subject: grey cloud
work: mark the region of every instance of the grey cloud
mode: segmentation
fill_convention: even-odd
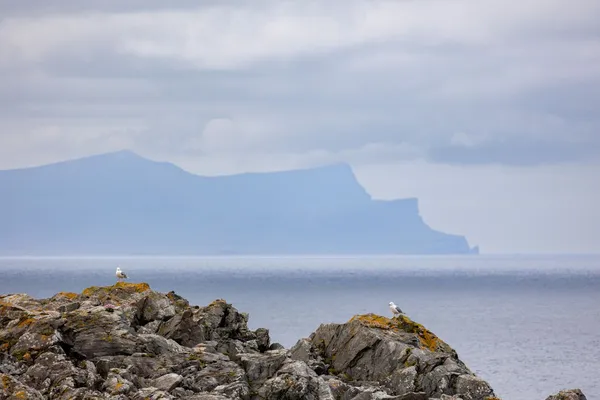
[[[65,0],[53,11],[50,5],[20,2],[5,10],[0,41],[0,129],[5,132],[10,120],[20,119],[28,123],[11,125],[33,149],[43,132],[54,129],[59,138],[56,151],[74,135],[74,120],[81,137],[93,137],[104,126],[113,146],[120,142],[141,151],[171,157],[218,157],[238,152],[242,143],[247,159],[271,159],[275,169],[284,157],[294,157],[296,163],[346,157],[356,163],[423,158],[440,163],[496,163],[514,165],[593,161],[599,124],[594,105],[600,102],[600,31],[593,16],[599,11],[598,2],[528,1],[518,10],[497,1],[487,0],[480,5],[458,0],[455,7],[444,5],[447,16],[425,5],[441,5],[436,2],[376,2],[385,12],[369,10],[367,2],[338,3],[323,9],[304,8],[299,16],[273,2],[259,2],[266,15],[261,16],[246,3],[242,11],[212,3],[207,6],[220,10],[200,21],[215,31],[209,34],[196,26],[192,36],[185,31],[197,15],[186,16],[187,2],[171,7],[162,2],[103,2],[91,6]],[[206,126],[217,119],[230,119],[236,128],[225,135],[207,139]],[[451,143],[462,132],[481,141],[468,147]],[[362,10],[382,24],[369,24],[356,18]],[[320,15],[332,17],[314,22],[323,32],[312,32],[308,22]],[[249,22],[238,30],[229,18],[249,17]],[[88,152],[100,148],[101,139],[89,139]],[[67,146],[69,152],[86,150],[85,139],[77,147]],[[393,12],[404,18],[406,25],[396,23]],[[256,28],[257,37],[245,37]],[[245,49],[253,39],[256,47]],[[353,30],[347,39],[340,35]],[[83,13],[96,10],[105,14]]]
[[[429,153],[429,158],[432,162],[454,164],[507,164],[517,166],[534,166],[539,165],[569,163],[575,160],[581,163],[588,162],[600,162],[600,141],[589,143],[567,143],[559,142],[555,143],[541,142],[534,142],[526,143],[518,142],[497,143],[471,147],[461,146],[452,146],[432,148]]]
[[[174,3],[170,3],[158,0],[130,0],[126,1],[114,0],[106,0],[98,2],[83,2],[75,0],[62,0],[58,2],[50,2],[42,0],[30,0],[25,3],[21,2],[6,1],[0,3],[0,13],[6,17],[11,16],[24,16],[71,13],[76,14],[84,12],[124,12],[147,11],[155,11],[179,9],[183,10],[193,8],[213,6],[223,2],[216,0],[204,0],[200,2],[193,0],[180,0]],[[235,1],[230,0],[229,4],[235,4]]]

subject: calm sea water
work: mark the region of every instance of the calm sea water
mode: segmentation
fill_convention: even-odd
[[[355,314],[371,312],[388,315],[387,303],[394,301],[414,319],[428,327],[456,349],[461,357],[473,371],[488,381],[505,400],[541,400],[560,389],[578,387],[591,399],[600,398],[600,375],[597,370],[600,359],[600,256],[506,257],[474,256],[468,257],[274,257],[156,258],[0,258],[0,293],[24,292],[36,297],[48,297],[59,291],[80,291],[87,286],[113,284],[114,268],[120,264],[134,282],[148,282],[155,290],[166,291],[174,290],[194,304],[204,305],[217,298],[224,298],[241,311],[250,313],[250,328],[266,327],[270,329],[272,339],[288,347],[326,322],[345,322]]]

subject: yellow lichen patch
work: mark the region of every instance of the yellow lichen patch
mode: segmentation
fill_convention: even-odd
[[[26,392],[21,390],[15,393],[14,394],[15,398],[20,399],[27,399],[28,397]]]
[[[26,361],[31,361],[32,359],[31,353],[27,352],[23,355],[23,360]]]
[[[348,322],[359,321],[364,325],[369,327],[386,330],[392,330],[397,332],[401,331],[414,334],[419,338],[420,343],[420,347],[432,351],[443,351],[450,352],[451,348],[434,334],[422,325],[413,321],[409,318],[403,315],[391,319],[374,314],[368,314],[355,316]]]
[[[227,303],[225,299],[216,299],[207,306],[208,307],[220,305],[226,304]]]
[[[78,294],[71,292],[60,292],[54,297],[62,297],[66,298],[70,300],[75,300],[73,299],[77,298]]]
[[[118,394],[120,390],[124,385],[122,382],[118,381],[117,381],[113,389],[112,390],[112,394],[116,395],[117,394]]]
[[[96,295],[108,295],[116,291],[121,290],[125,290],[125,292],[134,293],[141,293],[150,290],[150,286],[146,283],[137,283],[117,282],[115,285],[103,287],[95,286],[90,287],[83,290],[82,295],[88,297]]]
[[[86,288],[82,291],[82,295],[89,297],[92,296],[102,290],[103,288],[95,286],[94,286]]]
[[[150,290],[150,288],[149,284],[145,283],[133,283],[121,282],[117,282],[113,287],[117,288],[132,289],[136,292],[141,293]]]
[[[391,320],[385,317],[374,314],[367,314],[365,315],[358,315],[351,318],[350,322],[357,320],[361,322],[363,325],[375,328],[382,329],[386,329],[384,330],[396,328],[394,324],[393,325]]]
[[[5,375],[3,376],[2,377],[2,384],[4,389],[5,389],[9,388],[11,383],[11,379],[6,375]]]
[[[501,400],[500,398],[496,397],[487,397],[483,400]]]

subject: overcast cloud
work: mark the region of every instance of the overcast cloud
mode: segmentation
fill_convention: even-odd
[[[0,0],[0,168],[20,167],[126,148],[155,159],[171,161],[195,173],[216,174],[297,168],[343,161],[351,164],[361,182],[375,198],[420,197],[423,217],[435,228],[467,235],[470,242],[489,252],[597,252],[600,248],[600,26],[600,1],[530,0],[509,2],[497,0],[426,0],[297,2],[275,1],[204,1],[200,7],[190,0],[173,5],[159,0],[83,2],[74,0],[13,2]]]

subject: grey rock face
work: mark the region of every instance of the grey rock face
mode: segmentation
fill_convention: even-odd
[[[164,391],[169,392],[175,389],[183,380],[182,376],[174,373],[170,373],[162,376],[158,378],[153,381],[152,386]]]
[[[22,294],[0,296],[0,399],[133,399],[252,400],[267,399],[294,400],[493,400],[494,393],[488,384],[473,374],[464,364],[453,349],[424,327],[405,317],[390,319],[370,314],[355,317],[346,323],[321,325],[309,338],[301,339],[290,351],[271,341],[267,329],[248,330],[248,317],[223,300],[217,300],[205,307],[190,306],[186,300],[172,292],[165,294],[152,291],[147,284],[119,283],[109,287],[91,287],[80,293],[60,293],[49,299],[37,300]],[[571,390],[552,396],[546,400],[586,400],[581,391]]]
[[[401,398],[436,398],[442,395],[457,395],[466,400],[483,400],[495,396],[490,386],[471,372],[458,357],[453,349],[426,328],[404,316],[389,319],[371,314],[353,317],[347,324],[335,324],[321,325],[308,341],[300,341],[291,351],[293,357],[305,360],[313,358],[317,362],[321,360],[328,364],[330,372],[351,382],[377,382],[383,386],[387,394]]]
[[[23,384],[20,381],[13,377],[5,374],[0,374],[0,398],[5,399],[13,399],[19,398],[18,395],[22,398],[38,400],[43,400],[44,398],[39,391]]]

